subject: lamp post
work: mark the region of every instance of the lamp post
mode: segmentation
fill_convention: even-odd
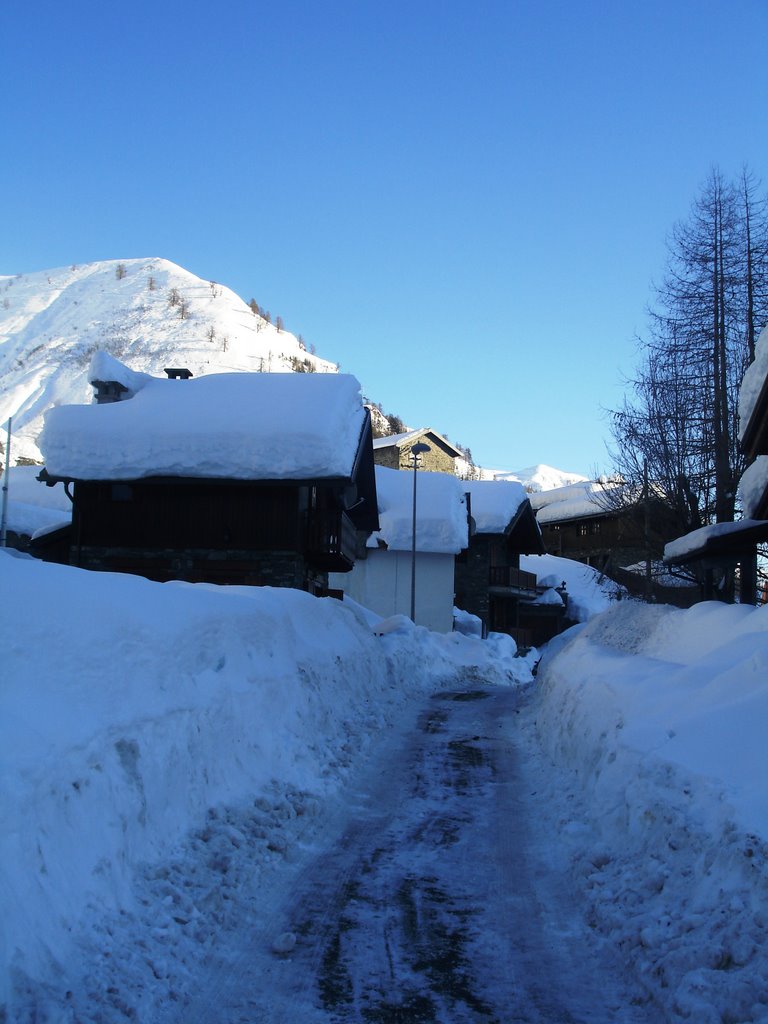
[[[416,476],[418,457],[421,454],[431,450],[430,446],[424,443],[419,442],[412,446],[410,453],[413,458],[413,502],[412,535],[411,580],[411,602],[410,617],[415,624],[415,592],[416,570],[416,519],[417,497]]]

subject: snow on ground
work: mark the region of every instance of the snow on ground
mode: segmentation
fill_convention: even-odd
[[[607,609],[613,601],[621,599],[626,593],[623,588],[588,565],[554,555],[521,555],[520,560],[520,569],[536,574],[538,585],[554,589],[565,583],[568,596],[568,618],[575,622],[584,622]]]
[[[94,1006],[106,999],[107,1021],[123,1019],[107,994],[123,968],[147,970],[145,949],[152,945],[152,983],[161,995],[190,985],[189,965],[216,941],[214,931],[235,908],[236,849],[249,846],[248,871],[265,871],[283,862],[301,820],[310,820],[365,758],[370,746],[425,693],[460,680],[485,679],[501,684],[530,680],[532,660],[516,659],[508,636],[489,643],[457,634],[435,635],[403,618],[375,625],[355,606],[287,590],[153,583],[139,577],[82,571],[0,551],[0,574],[8,600],[0,624],[4,684],[0,696],[0,888],[4,910],[0,936],[0,1002],[12,1022],[104,1019],[62,1016],[72,998],[80,1001],[77,1012],[85,1015],[83,967],[87,962]]]
[[[552,790],[541,798],[560,801],[559,838],[571,848],[571,866],[581,882],[591,922],[620,948],[640,978],[673,1020],[693,1020],[700,1024],[768,1021],[768,789],[768,748],[764,739],[768,718],[768,609],[705,603],[686,611],[623,601],[551,642],[539,668],[540,691],[531,711],[537,740],[554,767]]]
[[[0,621],[4,683],[0,698],[0,849],[2,996],[7,1021],[85,1024],[175,1020],[205,966],[249,928],[269,938],[274,907],[291,882],[297,859],[327,842],[344,790],[396,733],[403,736],[426,695],[445,686],[523,685],[530,694],[527,707],[514,719],[556,854],[571,866],[590,924],[619,950],[669,1021],[768,1023],[768,747],[768,609],[705,603],[687,611],[608,598],[593,571],[548,556],[525,559],[525,568],[566,584],[586,621],[547,645],[535,684],[529,670],[538,653],[516,660],[510,638],[431,634],[401,617],[383,621],[354,605],[285,590],[151,583],[138,577],[83,572],[0,551],[0,575],[12,599]]]

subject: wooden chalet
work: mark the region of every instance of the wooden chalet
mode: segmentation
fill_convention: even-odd
[[[326,592],[328,572],[348,572],[378,521],[370,414],[362,404],[354,377],[332,374],[218,374],[191,380],[188,371],[173,369],[165,380],[132,373],[122,381],[118,363],[114,381],[96,380],[97,405],[59,408],[50,412],[41,444],[47,465],[41,476],[50,486],[61,482],[73,499],[73,516],[66,561],[87,569],[133,573],[155,580],[294,587],[318,594]]]
[[[455,599],[457,607],[480,618],[489,631],[511,634],[521,646],[544,643],[559,631],[566,603],[542,605],[536,575],[520,569],[520,554],[545,554],[543,539],[529,500],[521,484],[508,481],[471,481],[464,484],[468,492],[473,526],[467,550],[456,557],[455,569]]]
[[[427,471],[455,474],[456,470],[456,459],[463,457],[463,453],[438,433],[430,428],[422,428],[408,432],[374,439],[374,458],[377,465],[392,469],[407,470],[413,468],[413,458],[411,451],[414,445],[419,443],[428,445],[429,451],[418,454],[418,468]]]
[[[551,554],[581,562],[612,578],[623,581],[622,568],[645,560],[651,551],[652,557],[659,558],[666,542],[679,532],[673,508],[655,496],[647,500],[634,500],[625,493],[622,485],[589,481],[584,482],[533,494],[531,498],[547,551]]]

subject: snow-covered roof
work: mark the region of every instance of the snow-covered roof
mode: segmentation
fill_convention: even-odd
[[[739,482],[738,489],[742,504],[743,514],[748,518],[754,518],[768,490],[768,455],[760,455],[755,460],[743,473]]]
[[[486,533],[499,534],[504,532],[517,514],[522,504],[527,500],[528,496],[520,482],[492,480],[464,481],[463,489],[469,492],[471,497],[471,512],[477,533]]]
[[[423,471],[418,471],[417,476],[417,506],[416,549],[421,552],[457,554],[468,545],[468,525],[464,482],[449,474]],[[376,466],[376,485],[378,500],[380,531],[369,537],[368,546],[375,548],[382,539],[390,550],[411,550],[413,517],[413,473]]]
[[[531,505],[538,513],[537,518],[540,523],[553,522],[602,514],[606,511],[605,503],[601,500],[606,491],[620,485],[598,481],[584,481],[584,482],[530,495]]]
[[[276,328],[225,285],[202,279],[165,259],[155,258],[111,259],[0,278],[5,302],[0,303],[0,424],[13,416],[13,454],[41,461],[38,438],[42,430],[44,411],[52,406],[88,403],[93,395],[86,372],[93,351],[101,347],[128,364],[134,370],[156,375],[166,366],[188,367],[196,377],[221,372],[287,372],[299,365],[324,373],[337,373],[336,364],[304,350],[304,343],[288,330]],[[176,295],[184,305],[186,316],[170,305]]]
[[[761,332],[756,345],[755,358],[746,371],[740,387],[739,400],[739,438],[743,442],[757,405],[758,400],[768,377],[768,325]]]
[[[727,522],[711,524],[693,531],[666,544],[664,551],[664,561],[668,563],[678,563],[712,554],[726,553],[726,546],[732,543],[742,541],[746,546],[761,540],[768,539],[768,521],[746,519],[736,522]]]
[[[56,407],[47,411],[41,445],[49,476],[78,479],[133,479],[154,476],[272,480],[350,478],[367,417],[357,380],[348,374],[224,373],[184,380],[157,378],[129,371],[132,397],[112,404]],[[89,379],[104,379],[105,368],[114,375],[122,371],[114,359],[106,367],[103,355],[96,356]]]

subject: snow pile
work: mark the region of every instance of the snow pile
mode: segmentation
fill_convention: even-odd
[[[173,1000],[172,991],[189,984],[196,957],[206,956],[224,919],[235,913],[238,884],[282,865],[303,828],[417,697],[436,688],[477,679],[503,684],[530,681],[532,660],[514,659],[514,644],[505,636],[488,643],[457,634],[439,636],[403,620],[375,630],[357,607],[288,590],[153,583],[138,577],[80,571],[0,550],[0,571],[6,592],[13,595],[0,621],[4,684],[0,695],[0,885],[2,893],[0,1004],[5,1003],[5,1019],[17,1021],[74,1019],[66,992],[106,1000],[106,1020],[120,1019],[114,980],[123,970],[152,971],[146,999]]]
[[[468,524],[465,491],[466,485],[455,477],[444,473],[417,471],[416,546],[419,552],[444,553],[457,554],[468,546]],[[414,473],[376,466],[376,482],[380,530],[368,538],[368,546],[375,549],[380,539],[385,542],[389,550],[411,551],[413,539],[413,499]]]
[[[47,471],[52,476],[80,479],[134,479],[157,475],[245,479],[311,479],[350,476],[366,416],[357,380],[348,374],[251,374],[218,374],[187,380],[133,375],[134,396],[127,400],[101,405],[59,406],[47,411],[41,444]]]
[[[563,809],[559,826],[561,841],[570,848],[573,869],[580,879],[593,923],[619,948],[656,999],[675,1017],[706,1023],[768,1020],[768,960],[763,953],[768,936],[768,757],[764,731],[768,717],[768,609],[705,603],[688,611],[623,602],[553,641],[539,668],[541,691],[533,711],[538,735],[548,757],[560,768],[556,783]]]
[[[13,415],[14,455],[41,461],[38,441],[45,410],[55,405],[89,403],[92,395],[86,372],[93,353],[100,349],[130,365],[135,372],[157,375],[167,366],[188,367],[195,376],[225,372],[289,371],[298,368],[335,373],[336,365],[307,352],[299,338],[267,321],[229,289],[216,282],[203,280],[167,260],[151,258],[104,261],[0,278],[0,424]]]
[[[594,616],[606,610],[612,602],[624,596],[625,592],[618,584],[601,574],[595,569],[585,564],[557,556],[545,554],[546,555],[523,555],[520,559],[520,569],[537,575],[537,585],[549,588],[556,588],[565,583],[568,599],[568,618],[575,622],[585,622]]]
[[[528,496],[521,483],[510,481],[490,481],[465,481],[464,486],[471,496],[471,512],[477,533],[503,534]]]

